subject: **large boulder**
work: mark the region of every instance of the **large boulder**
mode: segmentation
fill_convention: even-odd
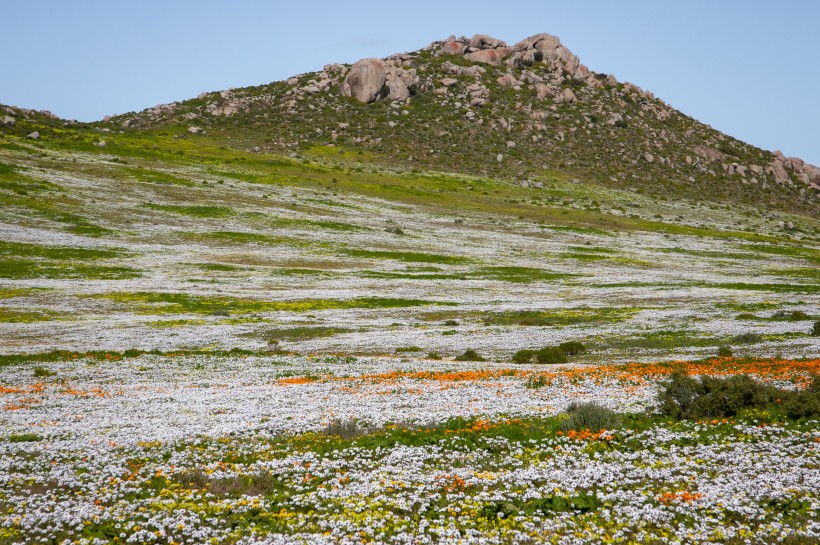
[[[387,83],[389,90],[387,98],[392,101],[405,101],[411,96],[407,85],[400,77],[396,77],[390,79]]]
[[[515,44],[514,49],[516,51],[524,51],[534,49],[542,52],[551,51],[557,48],[561,45],[559,38],[546,33],[542,33],[527,38]]]
[[[558,37],[543,33],[545,34],[539,34],[531,38],[533,41],[534,48],[542,52],[554,50],[561,46],[560,40]]]
[[[464,56],[465,58],[473,62],[485,63],[486,64],[498,65],[502,64],[503,59],[509,56],[512,52],[511,48],[505,47],[500,47],[493,49],[486,49],[472,52]]]
[[[344,96],[350,96],[358,100],[363,103],[370,103],[376,100],[385,84],[386,80],[386,75],[384,63],[380,59],[363,59],[355,63],[346,77],[341,87],[341,91]]]
[[[464,53],[467,46],[464,44],[455,40],[448,40],[443,43],[441,50],[446,54],[456,55],[460,55]]]
[[[505,47],[507,43],[503,41],[484,34],[476,34],[471,40],[469,46],[475,49],[481,49]]]

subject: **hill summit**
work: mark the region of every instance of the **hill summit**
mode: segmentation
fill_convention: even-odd
[[[262,86],[200,94],[196,99],[156,106],[142,112],[107,118],[103,126],[112,128],[149,129],[185,124],[192,134],[208,131],[230,139],[232,145],[263,151],[287,151],[294,153],[317,146],[352,147],[388,157],[393,164],[423,168],[453,169],[473,174],[512,177],[521,182],[536,182],[545,169],[560,170],[590,181],[672,197],[693,195],[806,210],[814,208],[820,184],[820,169],[803,161],[761,149],[716,131],[669,106],[650,92],[606,74],[592,71],[556,37],[542,32],[511,45],[485,34],[439,40],[417,51],[395,54],[383,59],[363,59],[352,65],[328,64],[321,70]]]
[[[321,150],[352,151],[388,168],[444,171],[512,180],[527,187],[538,187],[556,173],[581,181],[641,192],[657,198],[730,202],[802,213],[815,211],[820,185],[820,168],[793,157],[761,149],[720,132],[688,116],[635,85],[589,69],[558,37],[542,32],[511,45],[485,34],[438,40],[417,51],[393,54],[383,59],[367,58],[350,65],[328,63],[322,70],[259,86],[202,93],[195,98],[107,118],[87,127],[99,131],[171,132],[180,139],[208,135],[233,149],[294,155]],[[47,125],[65,124],[48,114],[8,108],[4,131],[27,135],[31,124],[12,127],[17,118],[27,117]],[[48,134],[48,128],[36,125],[37,136]]]

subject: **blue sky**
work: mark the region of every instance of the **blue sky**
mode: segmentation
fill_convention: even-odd
[[[637,84],[694,118],[757,146],[820,163],[820,2],[810,0],[779,2],[749,0],[632,1],[540,1],[472,2],[293,1],[131,0],[4,0],[0,6],[0,48],[4,53],[0,68],[0,103],[53,111],[62,117],[90,120],[195,96],[198,92],[265,83],[320,68],[325,64],[416,49],[445,36],[485,33],[513,42],[541,31],[556,35],[592,69]]]

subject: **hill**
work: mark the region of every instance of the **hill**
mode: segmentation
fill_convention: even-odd
[[[591,347],[583,361],[647,359],[709,354],[726,344],[756,354],[816,355],[819,339],[810,334],[817,307],[818,263],[817,168],[738,141],[676,111],[648,92],[587,68],[556,38],[542,33],[511,46],[487,36],[445,39],[415,52],[339,65],[266,85],[203,94],[193,99],[86,124],[55,118],[52,114],[8,107],[0,131],[0,328],[8,351],[241,348],[351,354],[395,354],[398,348],[453,357],[471,347],[492,358],[508,358],[521,347],[577,340]]]

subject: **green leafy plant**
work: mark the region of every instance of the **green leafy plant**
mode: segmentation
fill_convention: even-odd
[[[487,360],[481,356],[473,349],[466,349],[465,352],[455,358],[456,361],[467,361],[480,362]]]
[[[619,427],[622,421],[621,416],[617,413],[599,404],[592,402],[584,403],[572,403],[568,406],[566,411],[567,417],[561,423],[563,431],[587,429],[595,431],[603,429],[613,429]]]
[[[587,348],[584,344],[576,341],[570,341],[559,344],[559,348],[567,355],[570,356],[580,354],[586,352]]]
[[[54,376],[58,373],[49,370],[41,366],[36,366],[33,372],[33,376],[37,378],[45,378]]]

